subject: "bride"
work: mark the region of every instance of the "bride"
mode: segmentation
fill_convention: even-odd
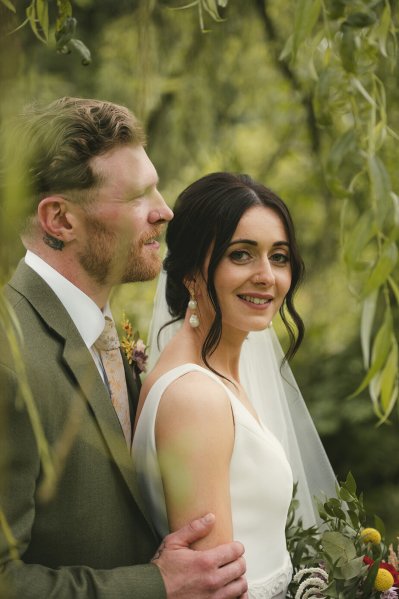
[[[294,295],[304,273],[290,214],[284,202],[267,188],[244,175],[214,173],[201,178],[181,193],[175,206],[175,215],[167,230],[168,253],[164,263],[164,274],[157,293],[151,347],[155,355],[160,324],[164,348],[142,387],[137,415],[133,449],[136,472],[141,490],[150,508],[155,528],[163,536],[204,513],[213,512],[216,516],[215,526],[210,535],[194,544],[197,549],[209,548],[236,539],[244,543],[250,598],[284,598],[292,571],[285,538],[285,526],[294,481],[299,481],[301,514],[307,526],[315,522],[312,495],[323,491],[330,495],[334,488],[334,476],[287,363],[299,347],[304,331],[303,323],[294,306]],[[290,343],[285,357],[270,326],[278,312],[287,329]]]

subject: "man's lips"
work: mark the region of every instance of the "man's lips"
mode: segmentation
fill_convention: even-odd
[[[153,248],[154,249],[159,249],[160,245],[160,244],[156,239],[152,238],[144,242],[144,246]]]

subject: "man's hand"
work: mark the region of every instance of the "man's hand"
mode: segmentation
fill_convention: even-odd
[[[190,550],[190,545],[199,539],[205,537],[210,531],[215,521],[213,513],[204,517],[193,521],[181,529],[167,536],[162,543],[152,561],[159,567],[164,580],[168,599],[247,599],[247,584],[244,576],[246,568],[243,556],[244,549],[241,543],[235,542],[226,544],[207,550]]]

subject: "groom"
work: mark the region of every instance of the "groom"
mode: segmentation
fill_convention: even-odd
[[[130,453],[131,424],[134,420],[138,391],[129,365],[113,347],[114,370],[109,372],[100,341],[105,325],[113,327],[107,300],[114,284],[153,279],[160,269],[159,236],[172,213],[157,190],[158,176],[144,149],[144,135],[139,123],[126,108],[107,102],[64,97],[44,108],[32,108],[22,117],[15,140],[19,172],[29,174],[26,189],[31,210],[21,236],[27,252],[4,292],[17,318],[23,339],[20,353],[34,403],[29,411],[21,397],[21,382],[4,327],[0,327],[0,410],[3,431],[0,440],[0,596],[21,599],[113,599],[204,598],[227,599],[246,595],[245,567],[242,544],[231,543],[205,551],[190,550],[190,544],[211,532],[215,516],[207,515],[165,538],[160,546],[134,479]],[[56,457],[58,478],[52,487],[43,453],[32,430],[36,409],[42,430]]]

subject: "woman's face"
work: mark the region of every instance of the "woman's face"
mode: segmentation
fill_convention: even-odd
[[[246,211],[239,222],[226,252],[216,269],[214,282],[222,314],[223,332],[235,329],[242,332],[261,330],[267,327],[281,306],[291,284],[290,246],[283,222],[274,210],[260,205]]]

